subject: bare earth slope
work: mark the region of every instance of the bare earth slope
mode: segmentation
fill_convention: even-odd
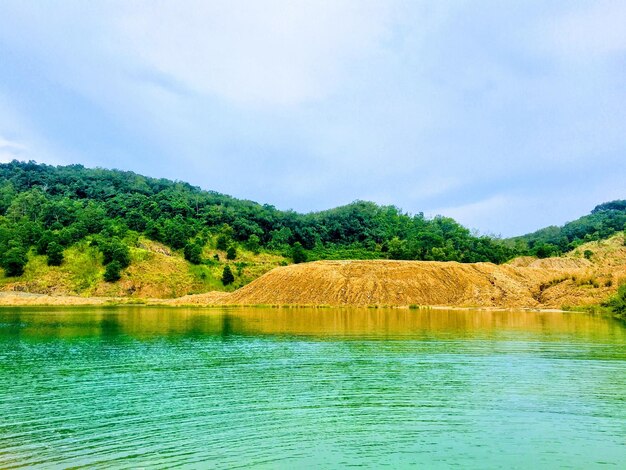
[[[486,263],[464,264],[452,262],[391,261],[382,260],[362,261],[321,261],[275,268],[249,284],[231,293],[216,291],[170,299],[155,299],[154,291],[163,291],[164,286],[185,284],[181,281],[182,268],[163,269],[163,262],[153,256],[139,261],[130,273],[128,282],[135,279],[139,269],[158,271],[152,278],[142,277],[146,282],[128,294],[127,284],[121,281],[111,286],[106,292],[98,289],[89,297],[78,298],[58,293],[54,295],[33,295],[27,283],[0,296],[0,305],[36,304],[45,305],[120,303],[134,300],[156,304],[177,305],[317,305],[346,306],[408,306],[412,305],[513,308],[557,308],[598,304],[614,294],[618,286],[626,281],[626,247],[621,233],[608,240],[588,243],[562,257],[539,259],[528,257],[517,258],[504,265]],[[43,282],[47,277],[35,276],[31,282]],[[585,251],[592,252],[588,259],[583,256]]]
[[[464,264],[452,262],[388,261],[321,261],[277,268],[231,294],[223,294],[218,297],[211,293],[185,297],[167,302],[175,304],[288,305],[348,305],[365,306],[376,305],[405,306],[410,305],[545,308],[560,308],[567,305],[574,306],[599,303],[612,294],[620,283],[626,281],[626,249],[621,235],[605,241],[589,243],[563,257],[538,260],[533,258],[519,258],[508,264],[499,266],[489,263]],[[594,254],[589,261],[583,257],[584,250],[592,250]]]

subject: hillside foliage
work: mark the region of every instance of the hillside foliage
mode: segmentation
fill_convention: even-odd
[[[262,251],[280,254],[296,261],[337,258],[434,260],[468,262],[487,261],[501,263],[515,255],[515,250],[495,238],[475,235],[452,219],[444,217],[426,218],[422,213],[410,215],[393,206],[380,206],[371,202],[357,201],[342,207],[315,213],[301,214],[201,189],[182,182],[151,178],[124,171],[86,168],[80,165],[58,166],[15,161],[0,165],[0,262],[7,275],[20,275],[31,249],[39,255],[47,255],[52,266],[63,262],[63,250],[77,243],[86,241],[102,253],[105,265],[115,262],[107,277],[112,280],[129,264],[128,248],[142,236],[182,251],[188,261],[197,265],[207,261],[202,258],[203,247],[211,240],[217,239],[217,249],[228,251],[228,259],[235,259],[238,246],[256,253]]]
[[[589,214],[567,223],[561,227],[551,226],[523,236],[513,238],[508,240],[509,246],[520,254],[529,254],[544,258],[564,253],[573,250],[584,243],[606,239],[617,233],[626,229],[626,200],[617,200],[598,205]]]

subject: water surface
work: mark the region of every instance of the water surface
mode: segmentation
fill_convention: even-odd
[[[454,311],[299,309],[185,309],[136,307],[132,308],[0,308],[0,468],[29,467],[189,467],[332,468],[354,466],[401,468],[420,464],[428,468],[623,468],[626,464],[626,329],[622,322],[576,313]]]

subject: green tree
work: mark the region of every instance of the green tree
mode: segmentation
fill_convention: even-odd
[[[399,260],[406,259],[407,255],[406,250],[406,240],[401,240],[397,237],[395,237],[388,243],[388,251],[390,259]]]
[[[42,255],[47,254],[48,246],[51,242],[56,241],[56,237],[51,231],[47,230],[47,231],[43,232],[36,246],[36,250],[37,254]]]
[[[307,255],[301,243],[299,242],[295,242],[292,248],[292,256],[293,262],[297,264],[300,263],[306,262],[307,258]]]
[[[622,284],[619,288],[616,295],[607,301],[604,305],[609,307],[613,313],[617,316],[621,318],[626,318],[626,284]]]
[[[111,261],[106,267],[104,275],[104,280],[107,282],[114,282],[118,281],[121,277],[122,265],[117,261]]]
[[[544,243],[540,245],[535,249],[535,255],[539,258],[546,258],[554,255],[557,253],[558,249],[555,245],[547,243]]]
[[[222,234],[217,237],[216,248],[218,250],[227,250],[228,247],[230,242],[230,238],[227,236]]]
[[[21,276],[24,272],[24,268],[28,260],[26,250],[20,246],[16,246],[9,249],[2,257],[2,267],[4,268],[6,276],[12,277]]]
[[[235,246],[234,245],[230,245],[232,246],[228,247],[227,254],[227,256],[226,256],[228,260],[235,260],[237,256],[237,251]]]
[[[254,234],[253,234],[248,238],[247,245],[248,249],[249,249],[255,254],[259,254],[260,250],[260,239],[258,235]]]
[[[233,274],[229,265],[226,265],[224,268],[221,280],[224,286],[225,286],[229,285],[233,283],[235,279]]]
[[[57,243],[53,241],[53,242],[49,243],[46,251],[47,257],[47,264],[50,266],[60,266],[64,259],[63,247]]]
[[[184,249],[184,255],[185,259],[192,263],[197,265],[202,263],[202,247],[196,243],[188,243]]]
[[[101,244],[101,250],[104,256],[103,262],[106,266],[113,261],[117,261],[122,269],[128,267],[130,264],[130,252],[127,246],[117,238],[114,238],[109,241]]]
[[[169,219],[164,222],[162,237],[163,235],[163,241],[174,249],[179,249],[184,247],[189,236],[188,226],[182,216],[180,214],[172,219]]]

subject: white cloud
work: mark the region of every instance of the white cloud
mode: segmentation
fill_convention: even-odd
[[[429,212],[428,216],[433,216],[438,214],[450,217],[469,227],[476,228],[474,227],[482,226],[481,222],[486,218],[501,214],[507,207],[510,207],[511,202],[509,198],[503,195],[498,194],[479,201],[461,205],[436,209]]]
[[[296,105],[325,98],[342,85],[352,61],[376,53],[387,31],[394,3],[350,0],[318,1],[273,0],[263,2],[239,1],[226,2],[189,1],[185,2],[129,2],[124,5],[123,15],[117,23],[120,42],[126,52],[160,73],[198,92],[211,94],[236,103],[248,105]]]
[[[16,141],[11,140],[7,139],[0,135],[0,162],[4,163],[9,162],[15,159],[20,159],[21,156],[26,148],[24,145]]]
[[[608,187],[610,172],[622,177],[626,112],[623,79],[615,65],[626,44],[624,2],[488,2],[401,0],[378,1],[340,0],[129,1],[38,3],[4,0],[0,20],[0,44],[13,60],[0,70],[0,93],[17,91],[11,102],[21,114],[14,119],[5,114],[0,100],[0,136],[28,146],[22,155],[49,162],[56,156],[90,165],[117,166],[157,176],[177,178],[234,195],[301,210],[325,208],[356,199],[370,199],[397,205],[413,212],[443,212],[481,230],[523,232],[544,214],[557,218],[564,207],[541,211],[538,201],[570,191],[561,180]],[[569,202],[579,215],[578,200]]]
[[[547,46],[560,56],[575,62],[592,60],[593,61],[601,60],[616,53],[623,54],[626,50],[626,3],[622,0],[600,0],[591,2],[583,2],[583,6],[577,8],[564,14],[547,24],[542,25],[546,32],[545,37],[550,41]]]
[[[6,163],[15,159],[20,160],[35,160],[42,162],[54,164],[58,164],[66,160],[60,157],[64,152],[60,151],[58,147],[44,139],[34,128],[31,122],[23,116],[6,96],[0,93],[0,162]]]

